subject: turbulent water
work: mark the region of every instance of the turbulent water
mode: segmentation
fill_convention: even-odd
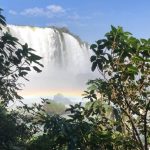
[[[83,42],[78,38],[69,33],[65,32],[60,29],[52,28],[45,28],[25,26],[19,26],[9,25],[8,29],[11,34],[19,39],[22,44],[27,43],[31,48],[35,49],[37,54],[44,58],[40,61],[44,66],[43,71],[40,75],[32,71],[29,76],[30,82],[26,83],[25,94],[28,95],[32,94],[33,95],[39,95],[43,92],[47,93],[60,92],[64,93],[66,89],[67,92],[76,92],[85,89],[85,84],[91,77],[90,65],[91,66],[89,59],[90,55],[89,46],[84,42]]]

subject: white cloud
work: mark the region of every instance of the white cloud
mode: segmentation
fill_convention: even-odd
[[[35,16],[41,16],[45,15],[45,12],[43,8],[33,7],[35,8],[30,8],[26,9],[19,14],[23,15],[27,15],[28,17],[28,15]]]
[[[54,22],[45,24],[48,25],[46,26],[52,25],[60,27],[67,27],[73,24],[77,26],[84,27],[88,24],[85,23],[85,21],[91,19],[91,16],[82,16],[75,11],[75,10],[68,8],[63,8],[62,6],[53,4],[54,5],[48,5],[44,7],[37,7],[27,8],[19,12],[17,12],[13,10],[9,10],[9,13],[13,15],[18,15],[36,17],[42,17],[51,18],[55,17],[57,19]]]
[[[56,15],[61,14],[65,12],[65,8],[64,10],[61,6],[57,5],[50,5],[44,8],[35,7],[26,9],[24,10],[20,13],[21,15],[32,16],[43,16],[50,17],[50,18]]]
[[[47,9],[54,13],[62,13],[66,11],[60,6],[58,5],[50,5],[46,7],[48,8]]]
[[[9,10],[9,13],[12,15],[17,15],[17,12],[13,10]]]

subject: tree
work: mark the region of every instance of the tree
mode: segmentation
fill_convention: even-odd
[[[82,104],[75,104],[74,106],[70,105],[72,106],[67,110],[73,113],[67,117],[69,117],[70,118],[65,118],[58,115],[55,115],[49,116],[43,119],[44,125],[44,133],[41,135],[32,140],[31,141],[28,150],[39,150],[43,149],[48,150],[48,149],[67,150],[74,150],[79,149],[84,150],[84,149],[88,150],[103,149],[111,149],[112,145],[112,140],[111,131],[102,131],[99,126],[102,122],[99,122],[98,118],[94,118],[86,117],[84,113],[85,109],[85,108],[80,105]]]
[[[111,25],[111,31],[105,34],[105,38],[100,40],[96,41],[96,44],[92,44],[91,48],[94,54],[91,58],[92,66],[92,72],[97,68],[100,74],[100,78],[89,82],[89,91],[86,96],[92,100],[98,100],[107,104],[113,108],[113,113],[115,117],[113,122],[112,122],[115,128],[121,135],[130,137],[136,145],[135,145],[134,149],[144,150],[148,150],[148,146],[150,143],[150,137],[149,139],[150,131],[150,39],[138,39],[132,36],[132,34],[128,32],[124,32],[121,27],[116,28]],[[119,128],[116,127],[117,124]]]
[[[34,134],[34,130],[35,128],[32,123],[32,118],[28,118],[25,113],[22,113],[17,110],[8,110],[8,105],[10,101],[19,100],[23,99],[21,98],[23,97],[19,96],[17,92],[21,89],[20,83],[17,81],[21,78],[27,79],[26,77],[28,73],[31,69],[33,69],[38,72],[42,72],[41,71],[38,67],[43,65],[38,62],[41,58],[41,57],[33,53],[33,49],[29,48],[27,44],[22,45],[17,38],[14,37],[7,32],[7,28],[6,24],[5,17],[1,15],[1,13],[0,14],[0,149],[7,150],[25,149],[27,142],[32,136]],[[3,10],[1,9],[0,9],[0,13]]]
[[[27,44],[22,45],[16,37],[14,37],[7,32],[6,24],[5,19],[1,14],[0,16],[0,33],[1,31],[0,38],[0,88],[0,99],[2,104],[7,105],[9,101],[14,101],[14,99],[21,99],[21,96],[18,95],[17,91],[21,89],[21,87],[18,81],[19,78],[23,78],[27,80],[26,76],[31,69],[33,68],[35,71],[40,72],[42,71],[36,66],[38,65],[43,67],[43,65],[39,63],[39,60],[42,58],[32,52],[36,51],[31,48],[29,48]],[[2,9],[0,10],[1,12],[2,10]]]

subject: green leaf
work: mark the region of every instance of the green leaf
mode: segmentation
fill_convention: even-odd
[[[133,73],[138,73],[138,69],[137,68],[133,66],[129,66],[127,69],[128,72]]]
[[[123,33],[127,36],[131,35],[133,34],[129,32],[125,32]]]
[[[37,61],[34,62],[42,67],[43,67],[45,66]]]
[[[90,47],[91,50],[92,48],[92,50],[98,47],[97,46],[96,44],[92,44]]]
[[[100,45],[103,41],[104,40],[100,40],[96,41],[97,44]]]
[[[38,67],[34,66],[33,65],[33,69],[39,73],[42,71],[42,69],[41,71]]]
[[[148,41],[145,39],[140,39],[142,43],[146,43]]]
[[[1,25],[6,26],[6,22],[5,17],[0,14],[0,24],[3,24]],[[1,9],[0,11],[2,11]]]
[[[98,66],[101,71],[103,71],[103,67],[101,63],[98,63]]]
[[[19,73],[19,76],[23,76],[22,77],[27,75],[29,73],[27,72],[23,71]]]
[[[103,71],[102,59],[101,61],[101,59],[97,59],[98,68],[102,71]]]
[[[107,42],[107,40],[105,39],[101,39],[103,40],[99,40],[95,42],[99,45],[103,43],[103,44]]]
[[[91,69],[93,72],[95,70],[97,66],[97,62],[93,62]]]
[[[28,53],[32,56],[30,56],[30,60],[35,62],[36,61],[41,59],[43,58],[35,54],[31,53]]]
[[[105,48],[105,44],[100,45],[98,46],[98,50],[100,50]]]
[[[132,57],[132,60],[135,61],[143,61],[144,60],[143,57],[139,56],[136,56]]]
[[[111,24],[111,28],[113,32],[116,32],[118,30],[113,26]]]
[[[96,56],[91,56],[90,61],[92,62],[96,60]]]
[[[25,70],[30,71],[31,70],[30,67],[19,67],[20,70]]]

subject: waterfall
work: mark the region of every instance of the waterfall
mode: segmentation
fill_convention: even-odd
[[[30,81],[26,83],[25,94],[28,95],[36,93],[40,95],[40,93],[45,92],[48,96],[48,93],[53,93],[50,91],[61,92],[65,91],[69,92],[73,91],[72,92],[84,90],[86,81],[91,78],[91,74],[90,67],[91,65],[89,60],[90,56],[89,45],[79,39],[75,36],[71,34],[56,28],[50,27],[45,28],[26,26],[21,26],[9,25],[8,28],[9,31],[13,36],[17,37],[22,44],[26,43],[32,48],[36,50],[36,54],[37,54],[44,58],[40,61],[44,66],[42,73],[38,74],[33,71],[30,73],[28,77]]]

